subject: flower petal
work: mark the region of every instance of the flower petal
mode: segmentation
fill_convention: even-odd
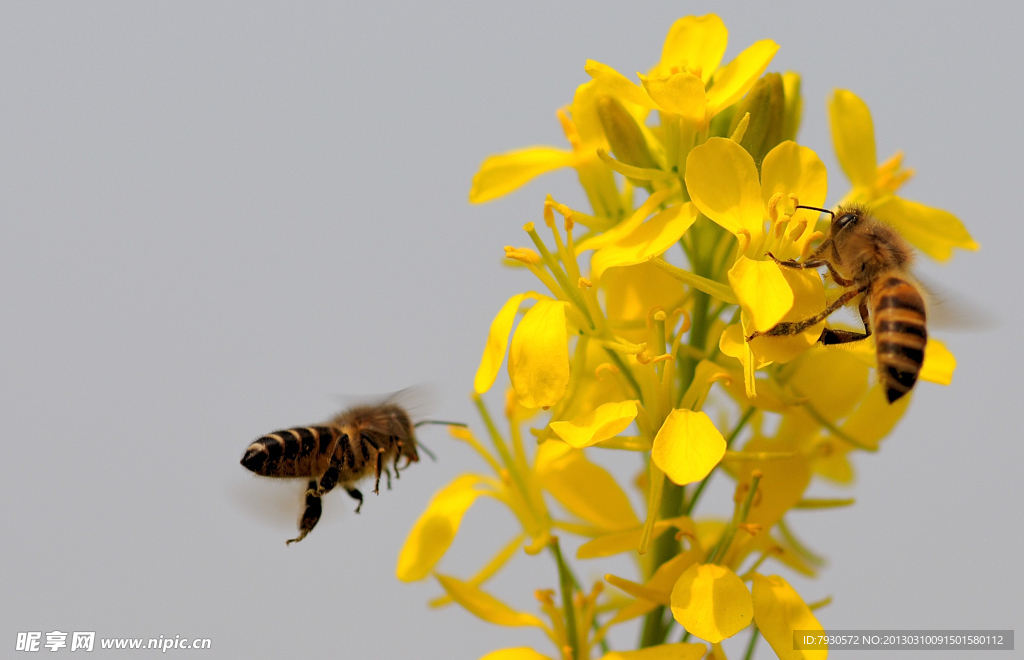
[[[652,213],[672,194],[672,190],[666,189],[652,193],[638,209],[626,220],[620,223],[608,231],[597,235],[583,241],[576,246],[577,252],[593,249],[599,249],[617,242],[629,235]]]
[[[980,248],[972,238],[960,220],[949,212],[892,195],[875,202],[871,207],[871,212],[876,218],[893,226],[913,245],[929,256],[939,261],[945,261],[950,258],[954,247],[970,250],[976,250]]]
[[[759,482],[759,497],[755,497],[748,514],[747,522],[760,525],[767,531],[789,510],[801,499],[810,481],[811,474],[807,457],[803,454],[797,453],[790,458],[746,461],[736,471],[737,497],[745,497],[752,483],[751,472],[758,470],[763,474]],[[755,436],[744,447],[744,452],[779,452],[792,451],[796,448],[786,443]],[[732,552],[726,558],[725,563],[729,562]]]
[[[846,419],[839,428],[844,435],[857,441],[858,445],[869,450],[877,449],[880,441],[890,432],[902,417],[909,404],[911,396],[905,396],[891,404],[887,400],[881,383],[876,383],[870,388],[860,404]]]
[[[773,261],[756,261],[741,255],[728,273],[729,282],[739,301],[743,311],[751,322],[754,330],[764,332],[775,326],[792,308],[795,300],[794,293],[780,267]]]
[[[790,378],[789,384],[798,398],[805,399],[819,413],[831,421],[845,417],[862,400],[868,389],[869,368],[855,356],[844,350],[832,350],[828,347],[818,347],[802,357],[796,370]]]
[[[722,110],[742,98],[765,70],[779,48],[779,44],[769,39],[756,42],[742,52],[730,63],[715,73],[712,85],[707,92],[708,116],[712,117]]]
[[[795,194],[798,198],[801,205],[821,207],[825,201],[827,190],[827,173],[824,164],[813,150],[790,141],[785,141],[773,148],[764,158],[761,175],[761,193],[766,216],[769,202],[774,194],[780,193],[784,195]],[[791,222],[806,219],[812,229],[819,212],[801,209],[796,211]]]
[[[793,632],[797,630],[816,631],[824,634],[824,629],[796,591],[779,575],[767,577],[755,573],[753,577],[752,594],[754,618],[761,633],[781,660],[824,660],[827,656],[827,650],[793,650]]]
[[[543,462],[538,458],[537,479],[541,486],[549,492],[569,511],[580,518],[604,530],[619,531],[639,527],[640,523],[633,510],[627,497],[613,477],[603,468],[588,460],[581,450],[573,449],[558,443],[544,443],[545,453]],[[551,450],[546,449],[548,444],[555,445]]]
[[[455,601],[473,614],[489,622],[505,626],[535,626],[541,628],[545,628],[544,624],[536,617],[528,613],[518,612],[496,598],[469,584],[454,577],[441,574],[435,574],[442,587]]]
[[[641,75],[641,81],[649,96],[661,109],[678,115],[695,124],[701,124],[705,121],[707,104],[704,82],[698,77],[688,72],[684,71],[666,77],[656,78],[650,78]]]
[[[489,390],[495,380],[501,364],[504,359],[512,326],[520,304],[527,299],[539,299],[547,297],[534,292],[528,292],[512,296],[499,311],[491,324],[487,342],[477,371],[474,380],[474,389],[476,393],[481,394]]]
[[[427,576],[449,547],[454,539],[466,511],[483,492],[476,487],[484,478],[471,474],[464,474],[436,493],[428,504],[427,508],[413,526],[399,555],[396,572],[398,579],[406,582],[419,580]]]
[[[781,321],[794,322],[804,320],[822,311],[826,306],[823,283],[819,274],[815,271],[807,269],[780,268],[781,272],[794,296],[793,305],[789,312],[782,317]],[[825,320],[821,323],[811,326],[798,335],[779,337],[758,337],[748,344],[759,363],[774,362],[785,363],[806,351],[816,343],[825,325]]]
[[[693,565],[679,578],[672,592],[672,612],[675,619],[694,635],[711,643],[716,643],[735,634],[747,626],[753,617],[753,606],[750,592],[739,577],[732,571],[725,567],[712,564]]]
[[[742,364],[743,370],[745,394],[747,398],[752,400],[756,397],[755,370],[770,362],[760,362],[751,349],[752,342],[747,342],[741,324],[731,324],[723,332],[719,341],[719,347],[723,354],[736,358]],[[755,342],[762,338],[756,338]]]
[[[690,643],[672,643],[653,646],[633,651],[614,651],[602,656],[601,660],[700,660],[708,648],[704,644]]]
[[[600,62],[588,59],[585,64],[584,70],[594,79],[598,81],[613,95],[631,103],[650,109],[658,109],[656,105],[641,86],[633,82],[613,68]]]
[[[604,403],[594,410],[570,421],[557,421],[550,424],[553,431],[569,445],[578,449],[592,445],[617,435],[628,427],[637,415],[636,400],[613,403]]]
[[[516,647],[518,648],[502,649],[491,652],[479,659],[481,660],[553,660],[549,657],[541,654],[528,647]]]
[[[735,234],[742,228],[750,232],[752,244],[758,244],[764,233],[763,222],[764,218],[757,170],[752,156],[737,143],[725,138],[712,137],[703,144],[692,149],[687,158],[685,178],[687,189],[694,203],[702,213],[727,230]]]
[[[841,166],[853,185],[857,187],[870,187],[875,183],[877,166],[877,162],[873,124],[868,106],[852,92],[845,90],[836,90],[830,99],[828,105],[833,143]]]
[[[565,393],[569,379],[569,368],[565,309],[567,302],[539,299],[536,304],[526,313],[516,329],[509,351],[508,369],[513,387],[522,405],[529,408],[548,407],[558,402]]]
[[[920,379],[948,386],[952,380],[953,373],[956,367],[956,358],[945,346],[942,342],[936,339],[929,338],[925,348],[924,361],[919,375]]]
[[[685,485],[702,479],[708,475],[725,454],[726,446],[724,438],[705,413],[682,409],[675,409],[668,416],[655,437],[651,456],[656,465],[677,485]]]
[[[728,30],[721,18],[714,14],[707,14],[703,16],[687,16],[679,19],[671,26],[664,43],[658,70],[667,74],[673,67],[694,72],[699,70],[703,83],[707,84],[718,67],[727,47]]]
[[[678,242],[683,235],[693,224],[697,217],[697,209],[693,204],[688,203],[671,207],[659,213],[649,220],[615,243],[599,250],[593,255],[591,263],[593,281],[599,281],[604,271],[613,267],[634,265],[645,262],[654,256],[659,256]]]
[[[481,203],[493,200],[515,190],[540,175],[559,168],[575,165],[576,157],[571,151],[550,147],[539,146],[526,148],[488,157],[481,165],[479,171],[474,175],[469,196],[470,203]]]

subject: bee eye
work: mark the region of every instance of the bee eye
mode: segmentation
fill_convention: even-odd
[[[839,217],[836,222],[840,229],[845,227],[853,222],[857,218],[856,214],[852,213],[846,213]]]

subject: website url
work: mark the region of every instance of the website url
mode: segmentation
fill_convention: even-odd
[[[119,638],[107,639],[100,639],[100,648],[107,649],[159,649],[164,652],[170,649],[211,649],[212,640],[208,638],[197,638],[192,640],[175,638],[160,638],[152,638],[148,640]],[[146,646],[142,645],[146,641]]]
[[[67,648],[71,651],[94,651],[97,634],[93,631],[76,631],[71,633],[55,630],[44,634],[42,631],[18,632],[15,651],[37,652],[43,649],[51,652]],[[173,649],[210,649],[213,641],[209,638],[183,638],[179,635],[172,638],[161,636],[157,638],[99,638],[99,649],[157,649],[163,652]]]

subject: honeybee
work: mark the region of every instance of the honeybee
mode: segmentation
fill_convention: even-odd
[[[281,478],[308,478],[308,488],[305,493],[305,508],[299,523],[299,536],[287,541],[287,545],[302,540],[316,525],[322,514],[322,496],[340,484],[350,496],[359,502],[356,513],[360,511],[364,495],[355,487],[358,482],[372,474],[376,477],[373,493],[378,494],[382,471],[386,474],[389,488],[391,475],[388,465],[392,465],[397,479],[400,471],[419,459],[415,429],[407,412],[395,403],[386,402],[378,405],[360,405],[345,410],[323,425],[284,429],[260,437],[247,448],[241,462],[244,467],[259,475]],[[404,458],[404,466],[398,463]]]
[[[860,297],[859,313],[864,326],[864,333],[825,327],[818,341],[826,345],[853,342],[875,335],[879,377],[889,402],[893,403],[912,389],[922,366],[927,338],[925,301],[909,272],[912,256],[911,248],[894,229],[873,219],[864,207],[856,205],[840,206],[837,212],[806,206],[797,207],[829,213],[832,217],[829,232],[817,249],[803,262],[775,260],[779,265],[794,268],[816,268],[826,266],[834,281],[848,290],[818,314],[799,322],[782,322],[766,331],[753,333],[746,340],[759,336],[782,336],[796,334],[822,321],[839,308]]]

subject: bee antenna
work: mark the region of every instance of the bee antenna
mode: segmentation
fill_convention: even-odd
[[[830,215],[832,220],[836,219],[833,211],[827,209],[816,207],[800,205],[796,205],[795,209],[803,209],[816,210],[820,212],[827,213]]]
[[[432,461],[436,462],[437,460],[436,456],[421,442],[417,440],[416,444],[417,448],[422,451],[430,457]]]
[[[414,424],[414,428],[417,428],[422,425],[429,424],[452,426],[464,427],[468,427],[468,424],[464,423],[447,421],[437,420],[424,420]]]

